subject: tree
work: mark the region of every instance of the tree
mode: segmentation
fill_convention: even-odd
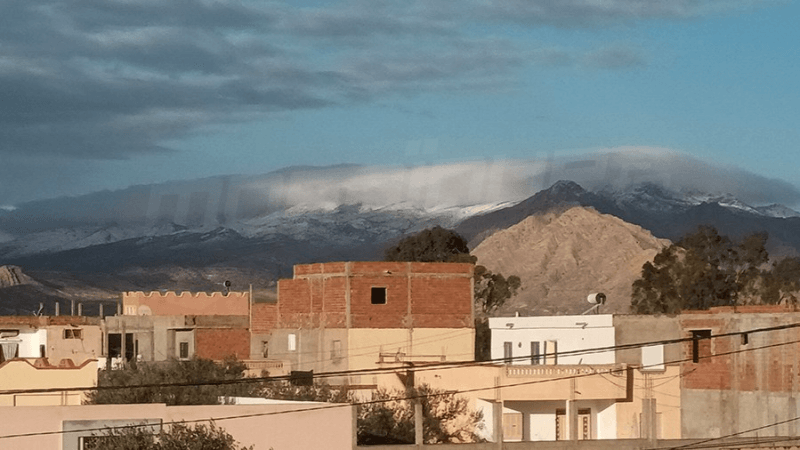
[[[340,403],[352,403],[358,405],[357,428],[358,445],[366,445],[384,443],[414,443],[415,438],[414,403],[418,398],[423,408],[423,436],[426,443],[466,442],[474,442],[482,440],[476,433],[481,425],[482,413],[470,409],[466,399],[444,390],[433,388],[426,384],[402,391],[398,390],[392,391],[381,389],[374,391],[371,402],[363,402],[346,389],[319,382],[311,386],[294,386],[287,382],[275,382],[264,385],[262,395],[267,398]]]
[[[111,428],[102,433],[93,434],[91,438],[87,439],[84,448],[92,450],[252,450],[254,446],[246,447],[240,446],[231,435],[211,422],[208,426],[200,424],[190,427],[183,423],[177,423],[170,426],[168,431],[163,428],[156,433],[152,432],[149,426]]]
[[[142,363],[119,370],[100,371],[98,379],[98,387],[119,387],[141,385],[146,387],[123,389],[100,389],[91,391],[87,397],[87,404],[122,404],[145,403],[164,403],[168,405],[189,405],[220,404],[220,397],[251,396],[258,392],[259,387],[254,383],[215,384],[220,382],[240,380],[244,378],[245,364],[235,359],[227,359],[221,363],[201,358],[193,358],[186,361],[172,360],[156,363]],[[157,386],[164,384],[185,384],[185,386]]]
[[[761,268],[770,260],[765,246],[768,237],[766,233],[754,233],[737,242],[719,234],[714,227],[699,227],[696,232],[685,236],[676,243],[660,251],[652,262],[643,264],[641,277],[632,284],[631,312],[641,314],[664,313],[674,314],[686,309],[707,309],[714,306],[737,305],[760,301],[752,298],[763,298],[765,294],[765,271]]]
[[[515,295],[521,286],[521,281],[518,276],[512,275],[506,278],[500,273],[495,274],[483,266],[479,265],[475,267],[474,277],[475,325],[475,361],[486,361],[491,359],[491,331],[489,327],[488,318],[494,314],[507,300]]]
[[[456,232],[437,226],[431,229],[427,229],[402,240],[396,245],[386,250],[384,256],[384,260],[389,261],[422,262],[475,262],[475,258],[469,255],[469,251],[466,240]]]
[[[482,441],[476,433],[479,429],[483,418],[481,413],[470,409],[466,398],[454,395],[454,393],[424,385],[404,391],[390,391],[379,389],[373,396],[373,401],[359,406],[358,415],[358,445],[381,442],[409,443],[413,444],[415,440],[414,417],[414,402],[418,401],[422,404],[423,418],[423,439],[426,444],[476,442]]]

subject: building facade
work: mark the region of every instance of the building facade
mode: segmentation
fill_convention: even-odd
[[[473,265],[451,263],[357,262],[295,265],[293,278],[279,280],[277,302],[253,304],[251,323],[252,339],[251,359],[258,359],[282,361],[294,371],[326,372],[383,367],[400,367],[428,362],[471,361],[474,357]],[[367,386],[382,384],[375,376],[354,376],[331,381]]]
[[[85,391],[70,390],[77,388],[89,388],[97,385],[97,360],[86,360],[77,366],[71,359],[63,359],[54,364],[46,358],[29,359],[25,358],[17,358],[0,363],[0,406],[41,406],[45,405],[54,406],[79,405],[85,400]],[[32,390],[45,390],[52,390],[47,392],[28,392]],[[66,389],[61,392],[57,389]]]

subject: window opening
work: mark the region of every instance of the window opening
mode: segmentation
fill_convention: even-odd
[[[371,287],[371,304],[387,304],[387,299],[386,292],[387,288],[385,287]]]
[[[63,339],[82,339],[82,329],[64,329],[63,332]]]
[[[182,359],[188,359],[189,357],[189,343],[187,342],[180,342],[179,347],[179,357]]]
[[[512,362],[513,346],[512,342],[504,342],[503,346],[504,350],[504,363],[509,364],[513,363]]]
[[[531,346],[531,364],[533,365],[537,365],[541,364],[540,344],[537,340],[536,342],[530,342]]]
[[[702,330],[691,330],[692,338],[692,363],[699,363],[701,359],[708,359],[711,355],[711,329],[704,329]]]

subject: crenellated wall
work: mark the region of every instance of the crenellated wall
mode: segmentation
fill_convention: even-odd
[[[179,292],[172,291],[162,292],[155,291],[149,292],[134,291],[122,293],[123,315],[240,315],[245,316],[249,315],[250,292],[231,292],[226,294],[221,292],[208,293],[204,292],[192,293],[187,291]]]

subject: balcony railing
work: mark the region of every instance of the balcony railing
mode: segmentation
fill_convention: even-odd
[[[623,364],[613,364],[609,365],[529,365],[505,365],[506,377],[561,377],[581,375],[607,374],[621,377],[625,375],[627,365]]]
[[[281,360],[245,360],[244,362],[249,373],[252,374],[258,375],[264,371],[266,371],[272,376],[277,376],[289,374],[289,363]]]

